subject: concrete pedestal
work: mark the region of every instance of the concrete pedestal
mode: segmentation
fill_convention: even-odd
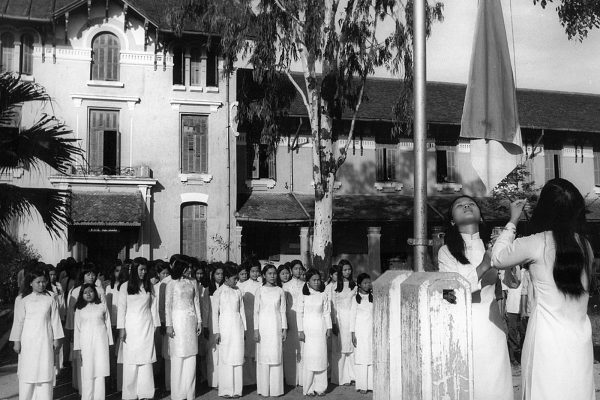
[[[397,400],[402,398],[401,371],[401,300],[401,284],[411,275],[413,271],[401,270],[388,270],[373,282],[374,309],[373,330],[374,372],[374,389],[373,400]]]
[[[440,399],[449,400],[473,400],[472,336],[471,325],[471,296],[468,282],[456,273],[430,273],[422,272],[413,274],[401,284],[401,337],[402,349],[400,359],[402,363],[401,379],[402,383],[402,397],[396,398],[428,400]],[[451,304],[442,298],[445,290],[454,290],[457,304]]]

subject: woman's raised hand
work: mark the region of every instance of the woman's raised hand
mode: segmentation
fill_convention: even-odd
[[[523,210],[527,204],[527,200],[525,199],[520,199],[511,203],[510,208],[510,215],[511,213],[510,222],[516,225],[517,225],[523,212]]]
[[[175,333],[173,327],[171,326],[167,326],[166,329],[166,333],[170,338],[174,338],[175,337]]]

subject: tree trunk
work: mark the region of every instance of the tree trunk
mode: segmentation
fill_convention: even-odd
[[[333,207],[333,191],[334,175],[330,173],[327,179],[328,183],[325,191],[323,197],[319,198],[315,196],[313,244],[312,252],[313,254],[313,267],[317,269],[326,275],[332,263],[333,244],[332,243]]]

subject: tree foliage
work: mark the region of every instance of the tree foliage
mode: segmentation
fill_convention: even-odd
[[[587,37],[590,30],[600,27],[600,1],[596,0],[533,0],[534,4],[538,4],[545,8],[551,3],[556,5],[556,10],[561,23],[570,39],[577,38],[580,42]]]
[[[12,175],[13,171],[18,168],[36,171],[49,167],[61,173],[66,173],[77,156],[82,155],[82,150],[76,145],[77,139],[71,138],[72,131],[54,117],[43,114],[31,127],[20,127],[20,115],[23,104],[34,102],[46,102],[51,100],[43,87],[37,84],[20,80],[18,76],[10,73],[0,74],[0,173]],[[32,215],[35,209],[50,233],[56,234],[67,225],[69,217],[68,203],[69,197],[68,192],[46,188],[26,188],[2,182],[0,186],[0,241],[13,241],[8,232],[11,221],[17,218]]]

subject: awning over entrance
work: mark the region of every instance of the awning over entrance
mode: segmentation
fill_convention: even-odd
[[[413,197],[399,194],[365,195],[355,194],[334,195],[334,202],[333,219],[337,222],[407,222],[413,220]],[[290,223],[309,223],[314,217],[314,197],[308,194],[286,193],[252,193],[240,208],[236,216],[239,222]],[[430,196],[428,200],[428,219],[430,223],[443,224],[451,203],[457,196]],[[500,208],[488,198],[477,198],[487,221],[505,222],[509,219],[508,207]],[[600,201],[589,200],[587,221],[600,222]]]
[[[76,226],[141,226],[144,218],[145,203],[140,192],[122,193],[100,192],[73,192],[71,199],[71,214],[72,224]]]

